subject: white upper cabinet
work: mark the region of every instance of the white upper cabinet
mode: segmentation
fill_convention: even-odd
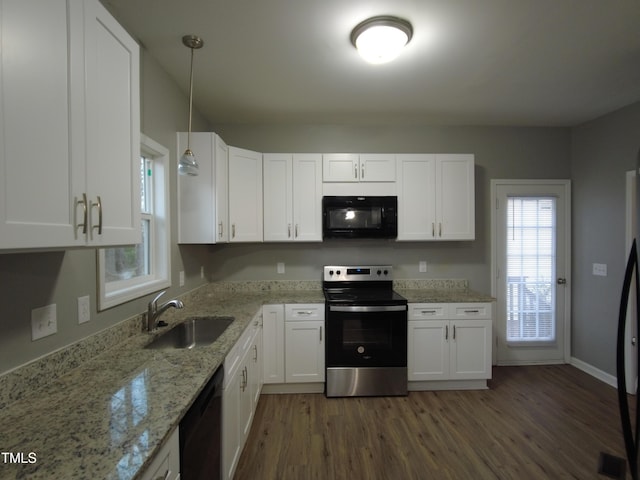
[[[394,182],[396,179],[396,164],[395,155],[391,154],[335,154],[323,154],[323,182]]]
[[[139,46],[97,0],[86,0],[84,4],[85,12],[85,81],[86,189],[77,191],[87,192],[90,204],[89,218],[90,222],[89,243],[99,246],[140,243],[140,113]],[[75,124],[71,135],[76,131]]]
[[[224,141],[215,133],[203,132],[191,132],[190,147],[196,157],[199,167],[199,176],[188,176],[178,175],[178,217],[179,243],[204,244],[229,242],[228,205],[228,148]],[[177,157],[181,156],[187,146],[187,133],[181,131],[177,136]]]
[[[230,146],[229,151],[229,220],[231,225],[230,242],[259,242],[263,240],[263,186],[262,155],[261,153]]]
[[[140,242],[139,154],[140,150],[139,114],[139,47],[97,0],[34,0],[21,2],[0,0],[0,145],[0,168],[3,172],[0,191],[0,248],[7,249],[67,247],[77,245],[101,246]]]
[[[322,158],[320,154],[264,154],[263,164],[264,190],[264,241],[322,241],[322,219],[321,215],[322,185],[321,173],[322,165]]]
[[[475,200],[474,177],[474,159],[472,154],[402,154],[397,156],[398,160],[398,240],[414,241],[429,240],[473,240],[475,236]]]

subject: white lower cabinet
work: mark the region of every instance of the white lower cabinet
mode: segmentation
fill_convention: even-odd
[[[414,384],[416,390],[443,387],[481,388],[486,385],[486,380],[491,378],[492,342],[492,305],[488,303],[470,304],[472,303],[448,304],[409,304],[408,329],[408,379],[411,387],[411,382],[451,381],[451,383]],[[454,382],[458,381],[472,381],[467,384]]]
[[[265,392],[270,393],[324,392],[325,371],[324,352],[325,347],[324,338],[324,304],[279,304],[263,306],[264,341],[264,372]]]
[[[232,479],[246,440],[250,430],[262,386],[262,312],[260,311],[225,358],[225,378],[223,383],[222,412],[222,479]]]
[[[140,478],[140,480],[155,480],[159,479],[166,480],[180,480],[180,459],[179,436],[179,429],[175,429],[164,446],[163,446],[147,469]]]

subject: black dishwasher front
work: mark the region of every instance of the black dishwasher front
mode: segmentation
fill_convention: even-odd
[[[220,366],[205,387],[182,420],[179,428],[180,450],[181,480],[216,480],[221,478],[221,436],[222,386],[224,374],[224,367]]]

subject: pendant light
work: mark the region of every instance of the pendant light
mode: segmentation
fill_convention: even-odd
[[[389,16],[376,16],[363,21],[354,28],[351,33],[351,42],[356,48],[363,59],[368,62],[374,64],[379,64],[386,63],[396,58],[400,53],[404,47],[412,39],[413,29],[411,23],[406,20],[397,17]]]
[[[194,50],[202,48],[204,42],[200,37],[193,35],[186,35],[182,37],[182,43],[191,50],[190,83],[189,94],[189,118],[187,140],[187,147],[184,153],[179,160],[178,167],[178,173],[181,175],[197,176],[199,168],[195,157],[190,148],[190,140],[192,121],[193,86],[193,66]]]

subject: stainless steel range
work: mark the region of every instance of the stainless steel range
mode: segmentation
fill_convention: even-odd
[[[325,316],[326,340],[326,397],[407,395],[407,300],[392,290],[392,266],[377,266],[324,266],[323,285],[326,303]]]

